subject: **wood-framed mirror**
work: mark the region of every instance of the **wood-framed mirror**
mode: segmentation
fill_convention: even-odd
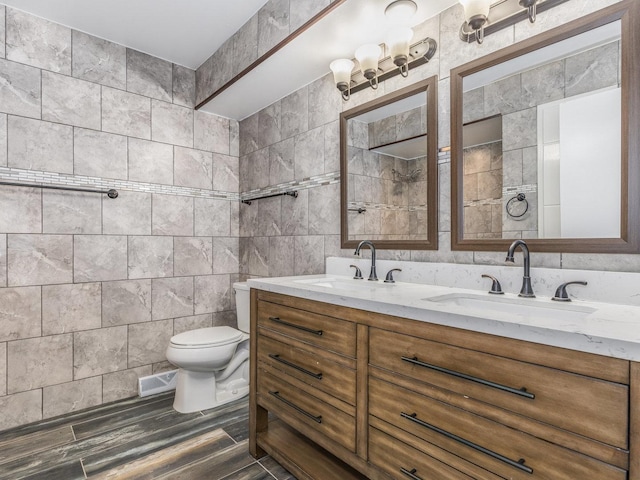
[[[438,201],[437,182],[437,81],[435,76],[343,112],[340,116],[341,210],[341,248],[355,248],[361,240],[373,240],[377,249],[416,249],[437,250]]]
[[[515,237],[524,239],[532,250],[546,252],[603,253],[640,253],[640,61],[640,1],[626,0],[451,70],[452,250],[506,250]]]

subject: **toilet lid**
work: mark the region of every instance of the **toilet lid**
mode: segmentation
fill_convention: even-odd
[[[197,329],[181,333],[171,338],[171,343],[180,346],[219,346],[237,342],[243,337],[242,332],[229,326],[220,326]]]

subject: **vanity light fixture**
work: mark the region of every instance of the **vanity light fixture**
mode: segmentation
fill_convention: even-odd
[[[360,68],[356,72],[352,72],[355,64],[351,59],[339,59],[331,62],[330,68],[334,76],[335,85],[341,93],[343,100],[348,101],[351,94],[367,87],[377,89],[380,82],[399,74],[406,78],[410,67],[416,67],[428,62],[435,54],[437,47],[436,41],[428,37],[412,44],[413,30],[408,26],[412,17],[417,11],[417,4],[412,0],[395,0],[388,5],[385,10],[385,17],[392,26],[388,32],[385,43],[387,56],[380,60],[382,49],[379,45],[373,44],[363,45],[356,50],[355,56]]]
[[[537,13],[548,10],[569,0],[494,0],[494,4],[489,0],[459,0],[465,11],[465,21],[460,28],[460,38],[467,43],[476,42],[480,44],[486,36],[522,21],[528,18],[530,23],[535,23]]]
[[[355,53],[355,57],[360,65],[360,69],[364,76],[369,82],[370,86],[374,90],[378,88],[378,64],[382,50],[380,46],[375,44],[365,44],[358,48]]]

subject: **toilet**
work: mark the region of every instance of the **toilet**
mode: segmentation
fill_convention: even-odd
[[[233,287],[236,295],[237,319],[238,329],[227,326],[203,328],[189,331],[173,336],[166,351],[166,359],[179,368],[177,379],[175,398],[173,406],[175,410],[181,413],[189,413],[213,408],[246,396],[249,392],[249,345],[250,311],[249,288],[246,283],[234,283]]]

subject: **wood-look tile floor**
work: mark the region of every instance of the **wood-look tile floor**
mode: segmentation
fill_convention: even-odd
[[[37,479],[47,480],[114,479],[245,480],[296,480],[269,456],[258,461],[248,454],[248,398],[218,408],[190,414],[179,414],[172,409],[173,394],[163,394],[143,399],[131,399],[0,432],[0,480]]]

